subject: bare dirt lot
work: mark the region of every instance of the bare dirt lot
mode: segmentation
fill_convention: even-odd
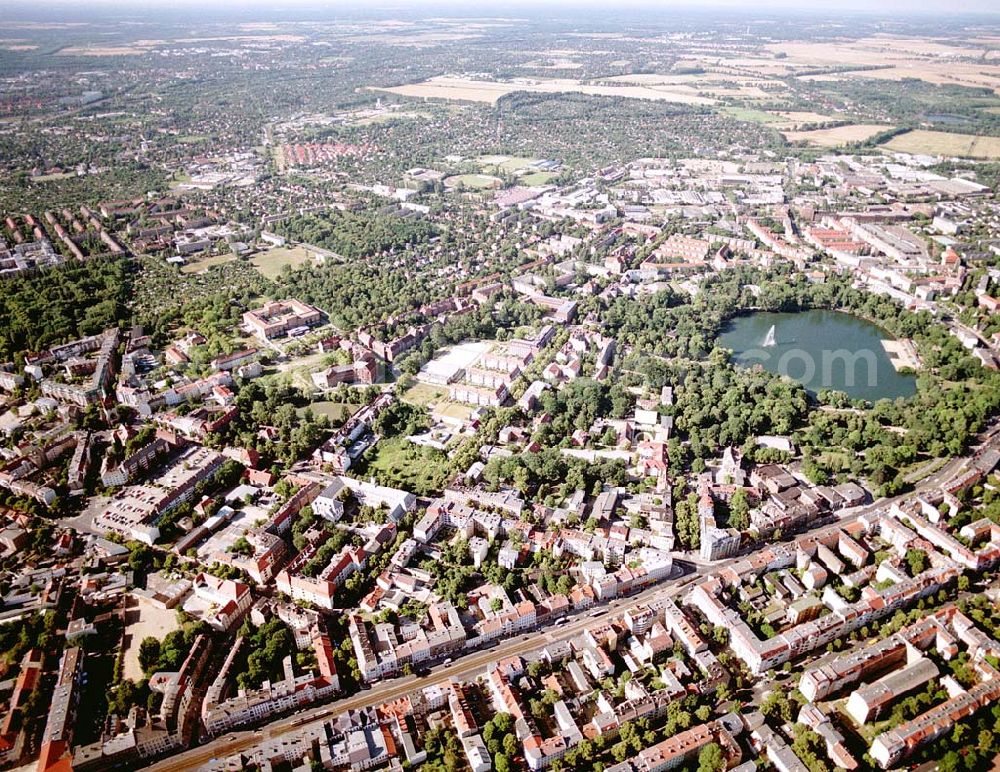
[[[143,675],[138,658],[140,644],[144,638],[151,636],[161,639],[168,633],[178,628],[176,611],[171,609],[162,609],[143,599],[129,598],[125,621],[125,642],[126,648],[123,661],[123,676],[128,679],[141,680]]]

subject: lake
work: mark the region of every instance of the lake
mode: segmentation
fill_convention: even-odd
[[[791,377],[812,393],[828,388],[845,392],[853,399],[875,400],[910,396],[916,392],[916,379],[914,375],[897,373],[880,342],[893,337],[877,326],[857,317],[835,311],[813,310],[794,313],[758,312],[734,318],[719,336],[719,344],[734,351],[734,362],[746,366],[761,365],[770,372]],[[768,340],[772,326],[775,331]]]

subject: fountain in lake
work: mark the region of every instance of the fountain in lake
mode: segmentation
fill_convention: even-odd
[[[772,347],[776,345],[776,326],[772,325],[768,331],[765,337],[762,345],[765,347]]]

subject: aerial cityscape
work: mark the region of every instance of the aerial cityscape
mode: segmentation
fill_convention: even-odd
[[[0,769],[46,772],[335,770],[704,772],[1000,769],[1000,5],[966,0],[932,9],[922,3],[635,5],[584,3],[245,3],[0,2]]]

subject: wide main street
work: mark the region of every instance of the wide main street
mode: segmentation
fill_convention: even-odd
[[[447,678],[470,680],[483,673],[489,666],[502,658],[523,655],[556,642],[572,640],[588,627],[620,616],[626,608],[679,595],[696,579],[716,574],[744,557],[740,556],[710,563],[685,555],[678,557],[678,562],[691,564],[692,570],[625,598],[620,598],[598,609],[589,609],[564,617],[567,621],[543,631],[538,631],[512,638],[488,649],[471,651],[464,655],[456,655],[454,663],[434,666],[427,674],[382,681],[354,695],[272,721],[259,728],[224,735],[151,766],[157,772],[178,772],[197,769],[212,761],[246,751],[260,744],[284,738],[313,723],[321,722],[346,711],[382,704]],[[850,510],[835,523],[822,525],[810,532],[822,533],[856,521],[866,515],[889,507],[920,492],[933,489],[955,476],[969,460],[964,457],[953,459],[922,479],[913,491],[896,497],[880,499],[870,504]],[[999,425],[990,428],[982,437],[984,444],[996,445],[995,437],[1000,429]]]

